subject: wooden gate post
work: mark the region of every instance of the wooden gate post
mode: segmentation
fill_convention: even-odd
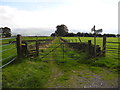
[[[28,41],[25,42],[26,48],[26,53],[25,51],[26,57],[30,56],[28,54]]]
[[[39,41],[36,41],[36,56],[39,56]]]
[[[106,36],[103,36],[103,56],[105,56],[106,52]]]
[[[88,40],[88,51],[90,55],[91,53],[91,40]]]
[[[21,35],[17,35],[16,41],[17,49],[17,56],[18,58],[22,58],[22,44]]]

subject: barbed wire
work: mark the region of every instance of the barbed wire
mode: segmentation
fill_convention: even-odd
[[[9,56],[8,57],[1,60],[0,61],[0,62],[5,60],[18,54],[16,53],[14,54],[13,54]]]
[[[12,62],[16,59],[16,57],[12,59],[12,60],[5,64],[0,67],[0,69],[6,66]]]

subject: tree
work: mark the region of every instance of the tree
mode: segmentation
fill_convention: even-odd
[[[68,32],[67,26],[63,24],[59,25],[56,26],[57,30],[56,29],[55,34],[57,34],[57,36],[65,36]]]
[[[85,37],[89,37],[89,35],[87,32],[85,33],[84,34]]]
[[[78,31],[77,36],[81,37],[83,35],[81,34],[83,33],[79,32]]]
[[[1,28],[2,32],[2,36],[5,37],[11,37],[11,29],[7,27],[3,27],[5,28]]]
[[[120,34],[115,35],[118,37],[120,37]]]
[[[68,33],[64,36],[67,37],[73,37],[77,34],[73,33]]]
[[[55,33],[53,33],[52,32],[51,37],[55,37]]]
[[[97,37],[102,37],[102,34],[97,34]]]

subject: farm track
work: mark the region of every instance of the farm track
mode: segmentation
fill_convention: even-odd
[[[69,79],[64,80],[61,82],[57,81],[61,79],[61,77],[65,75],[66,73],[64,73],[64,71],[59,70],[59,69],[52,60],[51,62],[50,60],[50,67],[52,71],[52,73],[49,79],[47,84],[44,86],[47,86],[47,88],[117,88],[118,86],[118,78],[117,78],[110,80],[103,80],[101,76],[88,70],[86,74],[86,70],[76,70],[68,71],[67,73],[72,73],[69,75],[68,76]],[[109,74],[113,74],[111,73],[109,72]],[[104,72],[105,74],[105,71]]]
[[[72,71],[72,69],[68,71],[65,71],[59,68],[59,67],[56,63],[55,61],[51,61],[47,62],[49,63],[51,71],[51,75],[48,81],[48,83],[46,83],[45,87],[50,88],[117,88],[118,86],[118,78],[114,78],[110,80],[105,80],[101,79],[103,78],[102,76],[107,73],[108,74],[114,74],[109,71],[102,68],[103,70],[101,74],[100,75],[91,71],[90,69],[89,71],[89,66],[86,66],[88,68],[84,68],[83,69],[84,65],[80,64],[82,65],[79,65],[77,69],[73,69]],[[52,60],[55,59],[55,55],[58,53],[54,53],[57,52],[57,49],[55,52],[51,52],[53,53],[48,57],[52,59]],[[61,79],[61,77],[63,77],[66,76],[66,79]],[[68,73],[70,74],[67,74]]]

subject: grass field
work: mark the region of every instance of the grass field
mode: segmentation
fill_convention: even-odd
[[[84,42],[88,42],[88,40],[91,40],[93,45],[94,43],[94,37],[80,37],[81,41]],[[79,41],[79,37],[62,37],[63,39],[70,40],[71,43],[73,41],[71,40],[72,38],[74,42],[76,42],[75,38],[76,40],[77,38],[77,42],[81,42]],[[98,46],[99,44],[102,49],[102,45],[103,39],[102,37],[97,37],[96,39],[96,43]],[[117,38],[113,37],[107,37],[107,42],[118,42],[118,38],[116,37]],[[110,44],[112,47],[118,47],[118,45]],[[109,45],[108,43],[107,45]]]
[[[106,43],[106,48],[107,46],[106,51],[106,57],[100,57],[95,59],[95,62],[90,63],[93,65],[104,66],[110,68],[119,68],[120,66],[118,63],[119,61],[118,60],[118,44],[110,43]],[[83,42],[87,42],[88,40],[92,40],[92,44],[94,44],[94,38],[92,37],[80,37],[81,41]],[[103,38],[101,37],[97,37],[96,40],[96,44],[99,45],[100,45],[102,51],[102,46]],[[75,40],[76,38],[78,42],[80,42],[78,38],[79,37],[64,37],[62,38],[68,40],[73,39],[74,43],[75,42],[77,41]],[[118,38],[113,38],[107,37],[107,42],[118,42]],[[117,48],[117,49],[113,49],[113,51],[108,51],[112,49],[108,49],[110,48]]]
[[[98,60],[94,63],[96,64],[98,62],[104,65],[105,64],[105,66],[110,67],[108,68],[112,67],[116,67],[116,66],[118,63],[117,56],[118,58],[118,49],[116,49],[113,51],[108,51],[110,47],[111,48],[118,48],[118,44],[107,43],[107,50],[106,57],[101,57],[101,59],[99,58],[97,58],[101,60]],[[14,48],[15,49],[10,50],[12,49],[2,52],[0,52],[2,55],[3,60],[5,58],[6,58],[12,54],[16,53],[16,48],[13,47],[17,47],[16,46],[15,44],[6,45],[4,44],[9,44],[9,41],[13,41],[16,39],[14,38],[10,38],[12,39],[8,39],[2,40],[3,47],[2,45],[2,50],[5,50],[10,48]],[[43,39],[41,40],[46,39],[50,39],[53,37],[24,37],[21,39],[26,40],[30,40]],[[92,37],[80,37],[81,41],[83,42],[87,42],[88,40],[92,40],[92,45],[94,42],[94,38]],[[72,39],[75,43],[76,42],[75,38],[76,40],[77,38],[77,42],[80,42],[78,38],[79,37],[63,37],[63,39],[70,40]],[[100,45],[102,51],[102,39],[101,37],[97,37],[97,45]],[[117,42],[118,42],[118,38],[107,38],[107,42],[112,42],[110,41]],[[9,61],[9,59],[10,59],[16,56],[15,54],[13,57],[6,59],[8,60],[3,61],[3,63],[5,63]],[[45,50],[44,54],[48,53],[46,51]],[[29,44],[33,44],[33,43],[29,43]],[[102,63],[103,61],[104,63]],[[35,41],[34,43],[35,44]],[[112,65],[109,65],[110,64]]]
[[[55,38],[51,45],[50,43],[47,48],[40,49],[40,55],[39,57],[28,59],[30,58],[24,58],[20,60],[16,60],[11,64],[3,68],[3,87],[6,88],[49,88],[47,87],[54,88],[60,88],[58,87],[67,88],[75,88],[79,87],[83,88],[85,86],[87,87],[89,83],[91,83],[94,81],[90,81],[95,77],[92,76],[100,76],[101,78],[101,80],[105,80],[110,83],[108,84],[110,85],[106,87],[110,87],[112,86],[117,87],[117,82],[114,80],[117,78],[118,74],[118,60],[110,57],[109,56],[103,57],[92,58],[88,58],[86,53],[84,52],[74,51],[76,50],[71,49],[66,45],[63,46],[62,43],[60,46],[60,42],[59,38]],[[84,39],[84,42],[91,38],[84,37],[81,37],[82,43]],[[102,38],[99,39],[99,45],[101,41],[102,43]],[[72,39],[76,39],[78,37],[72,37]],[[70,39],[71,37],[70,38],[66,37],[63,38],[66,39]],[[49,52],[54,49],[56,49],[50,53]],[[115,41],[116,40],[117,41],[116,37],[114,40]],[[47,61],[48,62],[43,62],[43,61]],[[93,82],[97,83],[96,81]],[[64,46],[64,50],[63,48]]]

